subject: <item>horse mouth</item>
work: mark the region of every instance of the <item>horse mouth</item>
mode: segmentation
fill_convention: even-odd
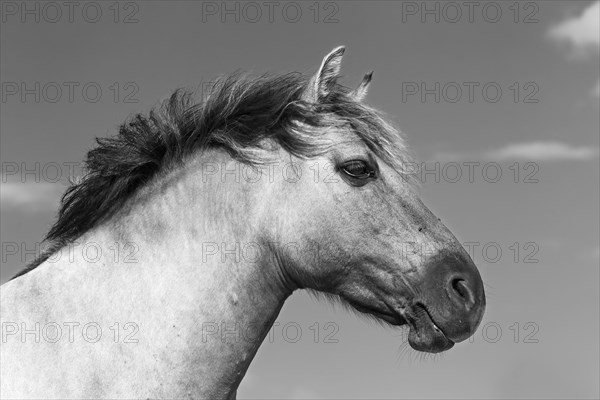
[[[408,340],[411,347],[418,351],[433,353],[437,353],[448,350],[454,346],[454,342],[448,338],[438,326],[425,306],[420,303],[418,303],[404,311],[403,316],[410,328]]]
[[[448,350],[453,347],[455,343],[445,335],[441,328],[435,323],[433,318],[423,303],[415,303],[411,306],[404,308],[400,311],[389,312],[382,312],[381,310],[363,305],[355,304],[350,303],[359,311],[365,313],[374,315],[396,326],[408,325],[410,329],[408,339],[409,345],[414,349],[418,351],[433,353],[438,353]]]

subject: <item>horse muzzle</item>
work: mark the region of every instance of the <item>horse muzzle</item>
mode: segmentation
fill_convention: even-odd
[[[410,327],[409,344],[416,350],[435,353],[447,350],[456,343],[465,340],[474,333],[482,320],[486,304],[483,282],[475,265],[466,253],[458,253],[444,252],[430,259],[425,266],[419,294],[405,310],[404,317]]]

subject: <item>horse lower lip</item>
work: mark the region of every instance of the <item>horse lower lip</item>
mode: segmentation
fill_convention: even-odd
[[[436,353],[450,349],[454,344],[435,323],[426,308],[421,305],[415,305],[409,319],[407,318],[410,326],[409,339],[409,343],[415,350]]]

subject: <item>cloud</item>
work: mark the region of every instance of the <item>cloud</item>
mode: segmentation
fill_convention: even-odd
[[[435,159],[441,161],[447,161],[461,159],[483,159],[496,161],[515,160],[540,161],[565,161],[569,160],[582,161],[593,159],[597,157],[599,152],[597,147],[589,146],[574,146],[558,141],[536,141],[538,142],[518,143],[508,144],[498,149],[476,154],[438,153]]]
[[[591,146],[572,146],[558,141],[536,142],[509,144],[497,150],[491,151],[484,153],[484,157],[491,159],[502,160],[514,159],[541,160],[586,160],[594,158],[598,155],[598,149]]]
[[[59,202],[62,195],[66,188],[59,183],[50,183],[46,182],[34,183],[9,182],[0,182],[0,198],[3,209],[8,208],[6,207],[24,209],[28,211],[45,210],[58,207]]]
[[[579,16],[569,18],[551,27],[548,33],[549,37],[559,42],[565,42],[570,44],[574,49],[580,53],[592,50],[598,50],[600,43],[600,0],[588,6]]]

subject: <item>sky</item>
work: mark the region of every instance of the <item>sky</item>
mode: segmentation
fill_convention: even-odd
[[[239,398],[599,398],[599,238],[599,103],[600,91],[599,26],[600,3],[584,1],[479,2],[471,9],[462,2],[274,2],[271,10],[265,3],[167,1],[83,2],[71,10],[61,2],[2,2],[0,33],[1,111],[1,245],[0,282],[5,282],[39,251],[41,240],[53,222],[69,177],[82,174],[82,159],[97,138],[111,135],[128,116],[151,108],[180,86],[204,92],[216,76],[235,71],[314,73],[324,55],[338,45],[346,45],[341,83],[354,87],[368,71],[375,71],[367,102],[384,112],[404,133],[416,160],[422,199],[467,248],[485,280],[488,306],[483,322],[473,338],[438,357],[425,357],[407,348],[405,331],[380,326],[297,291],[286,303],[269,337],[260,349],[237,393]]]

